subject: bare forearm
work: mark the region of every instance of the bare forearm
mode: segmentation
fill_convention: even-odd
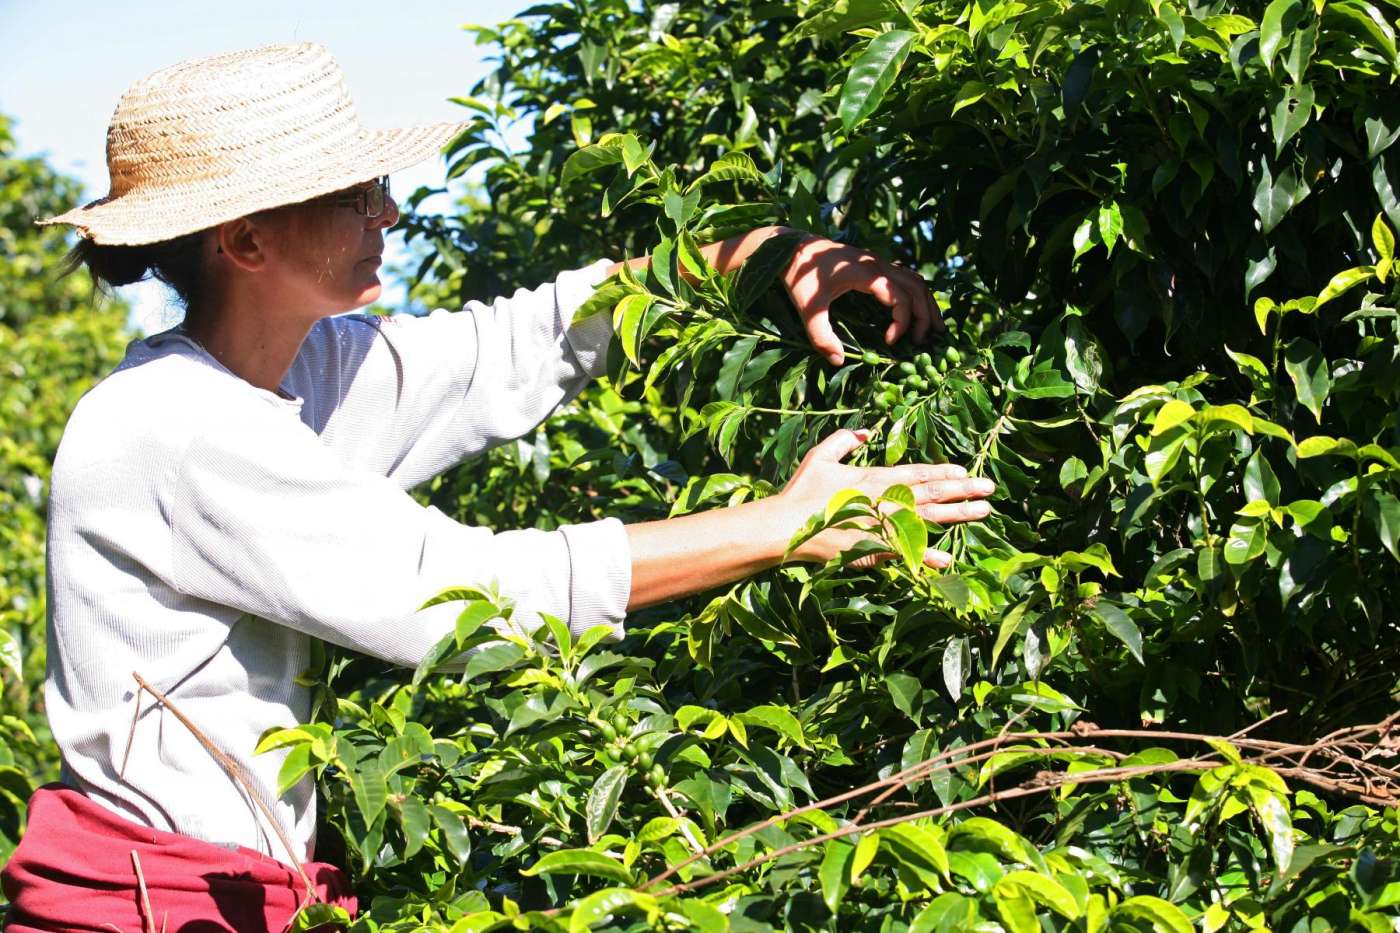
[[[700,251],[710,266],[722,273],[726,274],[736,269],[768,238],[791,229],[783,226],[768,226],[754,229],[742,234],[714,243],[701,246]],[[645,256],[626,260],[626,265],[635,270],[643,269],[650,263],[650,257]],[[608,270],[608,276],[616,274],[624,264],[616,261]],[[690,281],[690,275],[682,270],[682,274]]]
[[[792,531],[792,519],[783,513],[781,500],[772,498],[731,507],[658,521],[627,525],[632,555],[632,585],[628,609],[633,610],[730,583],[779,564]]]

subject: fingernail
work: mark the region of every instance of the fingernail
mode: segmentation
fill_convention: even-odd
[[[974,491],[980,494],[989,494],[995,491],[996,485],[991,479],[984,478],[973,479],[971,484]]]
[[[870,430],[863,428],[853,429],[853,433],[863,442],[868,441],[871,435]]]
[[[971,513],[979,517],[984,517],[990,514],[991,508],[987,502],[982,501],[970,503],[970,509]]]
[[[925,562],[933,564],[939,567],[947,567],[951,565],[952,561],[952,555],[948,552],[937,549],[930,548],[925,551],[924,556]]]
[[[829,362],[833,365],[838,366],[842,365],[844,361],[844,356],[839,353],[833,353],[828,356]]]

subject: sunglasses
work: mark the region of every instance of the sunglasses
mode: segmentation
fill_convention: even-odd
[[[357,213],[372,219],[381,215],[385,210],[390,197],[389,178],[387,175],[378,178],[368,185],[359,187],[329,196],[336,207],[353,207]]]

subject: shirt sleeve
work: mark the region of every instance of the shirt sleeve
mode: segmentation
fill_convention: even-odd
[[[444,588],[493,583],[516,604],[512,622],[530,630],[541,624],[539,613],[547,612],[565,621],[576,635],[601,623],[621,637],[630,586],[630,550],[624,526],[614,519],[562,527],[555,531],[525,530],[499,532],[457,523],[436,509],[420,505],[391,479],[349,466],[300,421],[269,409],[269,415],[225,424],[195,435],[162,484],[161,504],[171,530],[170,585],[184,594],[228,606],[400,665],[416,666],[435,643],[452,630],[461,606],[448,603],[422,612],[417,608]]]
[[[306,419],[330,447],[349,461],[392,479],[406,490],[493,446],[525,435],[605,370],[612,331],[610,315],[602,314],[574,323],[575,312],[606,276],[610,259],[561,274],[556,281],[486,303],[471,300],[459,311],[436,310],[425,316],[397,315],[384,318],[354,314],[324,320],[309,337],[293,369],[293,386],[307,399]]]

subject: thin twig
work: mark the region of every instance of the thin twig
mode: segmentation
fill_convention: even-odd
[[[319,902],[315,887],[279,821],[267,805],[240,764],[220,749],[182,712],[166,696],[151,685],[138,672],[131,672],[142,690],[151,694],[158,704],[169,710],[192,734],[223,769],[229,777],[237,783],[265,818],[281,843],[307,890],[301,909],[309,903]],[[139,709],[140,694],[138,690],[137,703]]]
[[[898,791],[934,773],[966,766],[1010,750],[1006,743],[1035,741],[1057,744],[1043,748],[1019,746],[1013,750],[1039,752],[1051,756],[1069,751],[1123,758],[1122,754],[1083,742],[1106,738],[1124,738],[1209,744],[1223,741],[1256,754],[1246,762],[1261,765],[1267,760],[1284,759],[1286,763],[1272,768],[1282,776],[1377,806],[1393,806],[1400,798],[1400,785],[1389,768],[1363,758],[1378,746],[1360,740],[1367,735],[1386,736],[1400,717],[1400,711],[1378,724],[1343,728],[1305,746],[1246,737],[1259,723],[1226,737],[1190,733],[1143,730],[1105,729],[1086,723],[1055,733],[1004,733],[970,745],[947,749],[896,774],[823,800],[789,811],[726,836],[694,856],[663,871],[640,886],[640,891],[656,886],[699,859],[727,847],[742,838],[814,810],[825,810],[853,799],[875,793],[877,797],[859,811],[855,819],[840,831],[787,846],[738,866],[679,887],[667,888],[665,893],[699,887],[784,854],[857,832],[928,816],[940,815],[1039,793],[1066,784],[1117,782],[1152,774],[1208,770],[1228,763],[1220,753],[1152,765],[1107,768],[1072,774],[1040,773],[1021,785],[948,806],[868,824],[862,822],[866,814]],[[1330,776],[1325,769],[1307,768],[1303,763],[1313,753],[1329,757],[1329,765],[1347,764],[1357,778]]]
[[[672,818],[676,820],[681,832],[697,856],[703,855],[704,847],[695,837],[688,823],[677,810],[669,798],[668,790],[663,786],[656,786],[655,795]]]
[[[147,886],[137,850],[131,849],[130,856],[137,880],[140,897],[140,905],[142,909],[142,924],[144,933],[156,933],[154,923],[154,913],[150,900]]]

